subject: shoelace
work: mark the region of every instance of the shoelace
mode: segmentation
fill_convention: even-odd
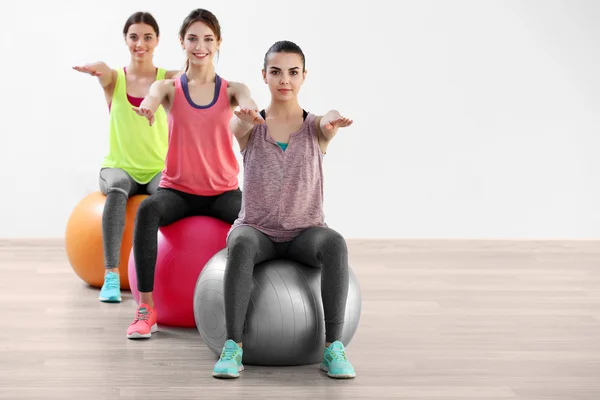
[[[147,321],[149,317],[149,313],[145,310],[141,311],[138,311],[136,314],[136,321]]]
[[[221,357],[221,360],[224,360],[229,361],[227,360],[232,360],[235,353],[235,349],[229,348],[228,349],[227,347],[223,349]]]
[[[108,278],[106,281],[106,287],[109,289],[116,289],[120,288],[120,286],[118,280],[113,278]]]
[[[347,361],[347,358],[344,350],[340,349],[335,349],[331,351],[334,361]]]

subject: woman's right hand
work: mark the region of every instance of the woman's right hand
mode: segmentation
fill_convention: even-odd
[[[139,115],[147,118],[149,122],[149,125],[152,126],[155,120],[154,113],[152,110],[146,107],[142,106],[138,107],[132,107],[133,110]]]
[[[102,76],[102,72],[97,70],[97,68],[93,65],[85,65],[83,66],[74,66],[73,69],[80,72],[89,74],[89,75],[97,77],[101,77]]]
[[[262,117],[258,111],[258,110],[246,108],[240,108],[239,112],[238,110],[234,111],[234,113],[241,121],[252,124],[263,124],[266,122]]]

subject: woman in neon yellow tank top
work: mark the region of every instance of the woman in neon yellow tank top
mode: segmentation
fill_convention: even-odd
[[[103,62],[74,67],[75,70],[97,77],[102,88],[109,108],[110,121],[109,138],[109,153],[105,156],[100,172],[100,189],[106,196],[102,224],[105,266],[105,280],[99,296],[100,301],[109,302],[121,302],[119,271],[120,249],[124,232],[126,204],[129,197],[136,194],[153,194],[158,188],[165,159],[168,141],[168,130],[166,112],[161,108],[155,115],[156,122],[151,126],[137,116],[131,107],[138,107],[155,81],[172,78],[179,71],[168,71],[154,66],[152,57],[159,40],[159,27],[152,15],[145,12],[136,12],[127,19],[123,31],[125,42],[131,54],[131,58],[127,67],[120,69],[112,69]]]

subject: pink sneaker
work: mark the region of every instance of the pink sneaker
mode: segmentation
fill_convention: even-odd
[[[138,306],[134,320],[127,330],[127,338],[131,339],[150,338],[152,333],[157,332],[157,315],[155,310],[147,304],[142,303]]]

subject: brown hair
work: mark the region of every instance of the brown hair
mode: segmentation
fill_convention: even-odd
[[[159,28],[157,23],[154,17],[150,13],[146,12],[141,12],[141,11],[133,14],[129,17],[125,23],[123,30],[123,35],[126,35],[131,25],[139,23],[143,23],[149,25],[153,28],[155,32],[157,37],[159,36]]]
[[[295,43],[287,40],[282,40],[284,41],[279,41],[273,44],[268,50],[265,55],[264,60],[264,69],[266,69],[268,56],[273,53],[287,53],[296,54],[300,55],[302,61],[303,71],[304,73],[305,69],[305,57],[303,52],[299,46]]]
[[[201,22],[207,25],[213,32],[216,37],[217,41],[221,41],[221,30],[219,22],[215,15],[211,12],[205,9],[198,8],[190,12],[183,22],[180,29],[179,34],[181,40],[183,41],[186,33],[189,28],[193,23],[197,22]],[[189,67],[189,60],[186,60],[185,71],[187,71]]]

